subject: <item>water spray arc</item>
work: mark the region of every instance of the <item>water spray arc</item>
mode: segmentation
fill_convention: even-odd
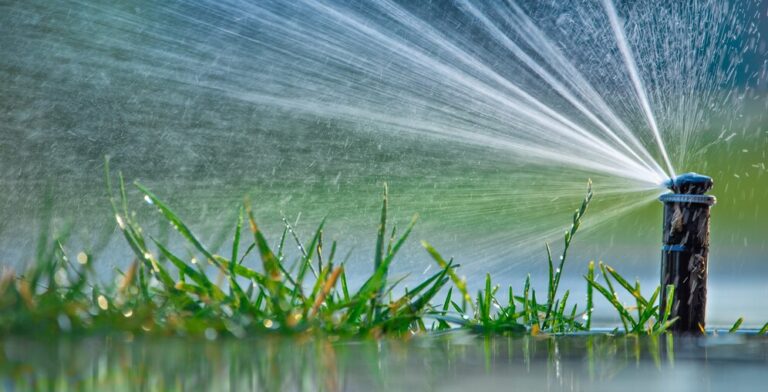
[[[710,230],[710,207],[716,203],[716,197],[704,194],[713,187],[713,180],[709,177],[693,173],[686,173],[669,180],[665,184],[672,192],[664,194],[658,199],[664,203],[663,222],[663,241],[661,263],[661,302],[660,309],[666,309],[667,285],[673,285],[675,289],[670,318],[678,317],[671,329],[676,332],[691,333],[704,332],[707,288],[706,289]]]

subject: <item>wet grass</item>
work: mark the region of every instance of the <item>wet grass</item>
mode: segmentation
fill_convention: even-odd
[[[121,174],[114,188],[108,164],[105,169],[109,198],[118,227],[136,259],[105,285],[96,278],[91,256],[81,252],[72,261],[65,250],[66,234],[54,235],[46,229],[41,231],[36,259],[21,275],[6,269],[0,281],[0,334],[110,333],[120,331],[142,334],[216,337],[224,335],[239,337],[263,333],[302,334],[317,333],[346,336],[400,336],[461,328],[479,333],[558,334],[590,331],[595,292],[605,297],[614,308],[623,328],[615,333],[661,335],[676,321],[669,318],[671,308],[658,309],[660,286],[648,298],[642,295],[639,282],[631,284],[609,265],[589,263],[586,272],[587,302],[583,308],[569,300],[570,290],[561,291],[559,285],[573,241],[593,197],[591,182],[563,238],[563,252],[555,259],[547,244],[548,286],[543,295],[532,288],[531,277],[527,276],[520,291],[494,284],[488,273],[483,289],[471,294],[455,259],[445,259],[432,245],[421,243],[440,270],[409,288],[400,289],[401,281],[390,279],[389,270],[417,221],[416,215],[403,231],[388,222],[388,191],[385,185],[371,273],[359,287],[349,286],[345,266],[348,260],[339,260],[336,242],[325,243],[322,222],[308,241],[301,241],[287,221],[276,245],[269,244],[246,199],[233,224],[232,253],[225,256],[212,252],[162,199],[140,184],[135,184],[147,203],[178,233],[188,250],[183,254],[174,251],[166,238],[160,239],[146,232],[128,206],[125,184]],[[624,289],[636,303],[628,307],[619,300],[616,288]],[[299,250],[300,256],[291,262],[284,252],[293,241]],[[674,297],[674,289],[667,289],[668,295]],[[739,329],[738,321],[730,331]]]

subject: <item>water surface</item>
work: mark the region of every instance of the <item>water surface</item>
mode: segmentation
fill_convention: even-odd
[[[0,380],[5,389],[11,391],[41,390],[124,391],[196,390],[337,391],[459,391],[480,390],[625,391],[669,390],[682,391],[725,390],[754,390],[766,380],[765,368],[768,363],[768,338],[744,334],[724,334],[702,338],[684,337],[615,337],[599,334],[572,336],[482,337],[459,331],[404,340],[393,339],[352,341],[346,339],[265,337],[242,340],[193,340],[178,338],[139,338],[119,336],[43,341],[34,339],[6,337],[0,341]]]

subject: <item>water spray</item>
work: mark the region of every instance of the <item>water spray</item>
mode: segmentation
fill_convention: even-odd
[[[672,192],[664,194],[658,199],[664,203],[663,226],[663,242],[661,264],[661,311],[666,308],[666,285],[673,285],[675,289],[670,318],[678,317],[671,330],[677,332],[701,333],[704,329],[705,321],[707,270],[709,245],[710,207],[716,203],[716,197],[704,194],[713,187],[713,180],[709,177],[693,173],[686,173],[669,180],[665,184]]]

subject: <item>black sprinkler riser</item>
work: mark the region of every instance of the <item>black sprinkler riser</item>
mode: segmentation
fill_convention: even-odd
[[[675,290],[670,319],[677,316],[677,320],[670,329],[674,332],[687,333],[701,333],[705,326],[707,291],[707,278],[710,230],[710,208],[717,202],[714,196],[702,194],[710,190],[713,184],[711,178],[693,173],[688,173],[671,180],[667,185],[674,192],[663,195],[658,199],[664,203],[663,222],[663,241],[661,263],[661,301],[660,314],[666,309],[667,285],[675,285]]]

